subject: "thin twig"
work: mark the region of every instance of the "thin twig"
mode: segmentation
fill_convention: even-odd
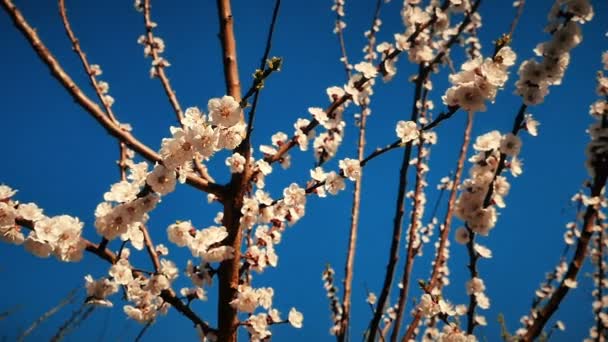
[[[33,322],[17,339],[18,341],[22,341],[30,334],[41,324],[49,318],[55,314],[65,306],[72,303],[75,299],[77,293],[80,288],[75,288],[69,292],[67,296],[62,299],[58,304],[49,310],[44,313]]]
[[[140,331],[136,337],[135,340],[137,342],[142,340],[143,336],[147,331],[150,327],[152,325],[153,321],[148,321]]]
[[[168,78],[164,70],[165,67],[163,63],[153,63],[153,68],[155,69],[156,75],[161,82],[167,97],[175,113],[177,120],[181,123],[184,117],[181,107],[173,89],[172,88]],[[151,15],[151,7],[150,0],[144,0],[143,12],[145,28],[146,28],[147,43],[150,48],[150,54],[155,62],[160,61],[160,54],[154,40],[153,29],[156,25],[152,22]]]
[[[275,5],[273,11],[271,22],[268,32],[265,48],[263,55],[260,61],[260,65],[259,70],[263,72],[265,69],[269,56],[272,44],[273,35],[280,7],[281,0],[275,0]],[[249,116],[248,120],[247,131],[245,139],[251,139],[250,136],[253,129],[254,119],[260,93],[260,89],[256,86],[257,90],[255,93],[253,102],[251,110],[249,112]]]
[[[60,341],[72,330],[78,327],[81,323],[87,319],[94,310],[96,306],[89,305],[83,303],[80,308],[76,311],[63,323],[55,334],[50,340],[52,342],[56,342]]]

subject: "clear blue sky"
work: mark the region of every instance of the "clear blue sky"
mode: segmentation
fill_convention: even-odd
[[[514,180],[496,228],[479,242],[493,249],[494,258],[479,263],[492,306],[482,313],[491,325],[477,329],[477,335],[491,341],[500,339],[496,316],[504,312],[510,331],[517,329],[520,316],[527,313],[535,289],[560,258],[565,223],[575,218],[569,199],[587,177],[584,167],[585,129],[591,121],[587,110],[594,99],[595,73],[600,68],[600,53],[607,45],[604,33],[608,31],[608,3],[594,0],[596,17],[583,27],[584,41],[574,52],[562,86],[551,88],[545,103],[530,110],[541,123],[539,137],[523,136],[524,175]],[[61,89],[4,12],[0,14],[0,30],[4,48],[0,55],[3,153],[0,181],[20,190],[16,199],[41,205],[47,215],[71,214],[86,222],[84,236],[96,242],[92,213],[108,187],[118,179],[116,142]],[[133,124],[134,134],[155,150],[169,133],[168,125],[175,125],[173,113],[158,81],[148,79],[149,62],[135,39],[144,31],[142,16],[132,8],[132,1],[66,1],[72,25],[91,62],[103,66],[101,79],[110,83],[110,93],[116,100],[114,110],[121,121]],[[281,130],[291,135],[296,118],[307,117],[307,107],[326,105],[326,87],[345,83],[329,0],[283,1],[271,55],[284,57],[283,70],[267,81],[258,110],[254,144],[269,143],[271,133]],[[278,249],[280,266],[254,278],[254,286],[274,286],[276,307],[285,315],[293,305],[304,313],[304,329],[279,326],[272,331],[277,341],[329,340],[330,314],[320,275],[327,262],[334,266],[341,281],[347,240],[351,195],[351,187],[339,196],[326,199],[309,199],[306,217],[287,231]],[[205,106],[209,98],[224,95],[216,12],[213,1],[154,2],[152,16],[159,26],[155,33],[167,42],[165,57],[173,64],[167,71],[183,107]],[[99,277],[107,273],[108,265],[90,254],[81,263],[69,264],[33,257],[18,246],[0,245],[0,312],[18,306],[15,313],[0,322],[0,336],[10,340],[75,287],[83,286],[86,273]],[[391,231],[401,153],[395,152],[373,161],[365,170],[363,207],[354,281],[352,335],[356,340],[372,316],[365,300],[366,287],[377,293],[382,283]],[[399,75],[389,84],[378,83],[372,102],[373,116],[369,119],[368,151],[394,140],[394,123],[409,116],[412,87],[406,80],[415,70],[404,58],[399,62]],[[204,196],[183,185],[154,211],[149,225],[156,243],[166,243],[181,269],[190,253],[171,246],[166,241],[166,226],[176,220],[191,219],[197,227],[209,226],[220,206],[208,206]],[[235,1],[234,12],[241,78],[246,88],[262,54],[273,0]],[[64,33],[55,2],[16,1],[26,17],[77,82],[91,94],[87,81]],[[141,328],[122,313],[121,294],[114,296],[115,309],[100,309],[66,340],[132,340]],[[465,118],[461,112],[438,129],[439,143],[432,152],[428,202],[436,201],[435,185],[454,168]],[[568,331],[554,335],[555,340],[582,340],[592,323],[590,279],[582,273],[578,289],[571,291],[556,317],[564,321]],[[551,1],[530,1],[515,35],[513,46],[520,62],[532,56],[534,45],[549,38],[542,31]],[[487,112],[476,116],[474,136],[492,129],[509,130],[521,100],[512,94],[514,82],[510,82]],[[346,39],[351,61],[356,62],[362,57],[363,31],[368,29],[375,1],[347,0]],[[485,23],[480,33],[484,56],[492,52],[491,41],[507,30],[513,13],[512,1],[485,0],[480,7]],[[266,181],[274,195],[293,180],[303,185],[314,162],[310,152],[292,152],[293,166],[288,172],[277,169]],[[148,330],[145,340],[190,339],[195,336],[191,323],[172,311]],[[468,277],[465,248],[454,243],[451,249],[451,284],[445,291],[452,303],[467,303],[464,283]],[[395,0],[383,7],[380,41],[389,40],[402,28],[399,13],[401,2]],[[48,339],[78,303],[47,321],[31,335],[31,340]],[[434,250],[430,244],[416,261],[414,279],[427,279]],[[346,139],[339,152],[341,158],[354,156],[356,134],[350,109]],[[209,301],[192,306],[203,318],[215,324],[215,288],[211,288]],[[438,109],[447,83],[445,74],[437,76],[432,96]],[[225,182],[224,153],[213,164],[216,177]],[[186,283],[183,277],[176,284],[177,289]],[[327,167],[338,167],[335,159]],[[144,257],[135,261],[147,265]]]

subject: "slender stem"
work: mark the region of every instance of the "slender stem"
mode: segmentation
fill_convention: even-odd
[[[141,341],[141,340],[144,335],[148,330],[151,325],[152,325],[153,321],[149,321],[151,322],[147,322],[144,326],[140,331],[136,337],[135,340],[136,342]]]
[[[369,333],[367,341],[372,342],[375,340],[375,335],[377,330],[389,296],[394,276],[395,270],[399,257],[399,250],[402,231],[402,221],[404,214],[404,208],[405,196],[407,188],[407,176],[409,168],[412,146],[412,141],[408,142],[404,151],[399,178],[398,192],[393,223],[393,231],[384,282],[378,301],[374,315],[370,323]],[[417,103],[421,96],[424,79],[422,77],[423,71],[423,67],[419,66],[418,76],[415,88],[411,116],[411,121],[416,121],[418,117],[418,110]]]
[[[479,254],[475,250],[475,238],[476,234],[467,226],[466,227],[470,238],[466,245],[469,258],[469,264],[468,266],[470,274],[470,279],[478,277],[479,273],[477,269],[477,261],[479,258]],[[471,293],[469,297],[469,304],[467,310],[467,334],[472,334],[475,327],[477,325],[475,321],[475,311],[477,304],[476,296],[475,293]]]
[[[162,63],[157,63],[152,65],[157,76],[161,82],[167,97],[175,113],[177,120],[181,123],[184,117],[181,107],[173,89],[165,72],[165,65]],[[160,54],[154,40],[153,29],[155,26],[151,18],[151,5],[150,0],[144,0],[143,12],[144,18],[144,22],[146,30],[147,42],[150,48],[150,54],[155,62],[160,61]]]
[[[406,256],[397,308],[397,312],[391,336],[391,341],[395,342],[398,338],[408,293],[409,289],[409,283],[414,261],[415,253],[414,242],[415,244],[419,218],[419,214],[422,208],[420,199],[423,189],[423,172],[422,167],[424,159],[423,154],[424,147],[422,137],[420,137],[418,144],[418,152],[417,159],[413,209],[410,214],[410,223]]]
[[[271,50],[272,44],[273,35],[281,3],[281,0],[275,0],[275,5],[273,11],[271,22],[268,32],[265,48],[263,55],[260,61],[260,66],[258,70],[265,71],[266,64]],[[260,90],[258,87],[254,87],[258,90],[255,93],[253,102],[251,110],[249,112],[249,116],[248,120],[247,131],[245,139],[249,139],[254,127],[254,119],[256,111],[259,98]]]

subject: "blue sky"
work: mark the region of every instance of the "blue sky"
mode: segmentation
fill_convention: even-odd
[[[523,136],[524,175],[514,180],[496,228],[479,242],[493,249],[494,258],[480,261],[479,268],[493,306],[482,313],[491,325],[477,329],[477,335],[492,341],[500,338],[496,315],[504,313],[511,332],[518,328],[518,318],[527,313],[535,289],[560,258],[564,225],[576,215],[569,200],[587,177],[583,164],[589,106],[595,99],[595,76],[608,29],[608,3],[595,0],[595,19],[583,27],[584,40],[574,51],[562,86],[552,88],[544,104],[529,109],[541,123],[539,137]],[[0,181],[20,190],[16,199],[41,205],[47,215],[71,214],[86,222],[84,236],[96,242],[92,213],[104,194],[119,177],[115,164],[118,149],[114,140],[61,89],[4,12],[0,18],[4,53],[0,54],[3,113],[1,131],[5,142]],[[290,134],[296,118],[308,116],[307,107],[326,105],[325,88],[344,84],[344,74],[333,29],[334,13],[330,12],[331,0],[283,1],[271,54],[285,58],[282,71],[267,81],[256,116],[255,145],[269,143],[271,134],[280,130]],[[156,150],[162,138],[169,135],[168,125],[175,125],[174,115],[158,81],[148,79],[149,64],[136,40],[144,29],[142,16],[132,8],[132,1],[66,1],[72,25],[91,63],[100,64],[116,102],[113,108],[120,121],[132,124],[135,136]],[[320,275],[327,262],[333,265],[341,281],[348,231],[352,187],[335,198],[309,199],[305,218],[286,232],[278,249],[280,266],[256,277],[253,285],[275,287],[275,307],[285,314],[294,306],[304,313],[304,329],[279,326],[272,331],[277,341],[331,340],[328,304]],[[173,64],[167,71],[183,107],[196,106],[204,108],[209,98],[224,95],[216,11],[213,1],[187,1],[153,3],[152,19],[160,25],[155,32],[167,42],[165,57]],[[0,312],[16,307],[16,312],[0,322],[0,335],[12,340],[36,318],[60,301],[71,289],[84,285],[83,275],[103,276],[109,265],[88,254],[81,263],[69,264],[33,257],[17,246],[0,245]],[[366,287],[377,293],[382,285],[392,224],[401,153],[392,152],[372,162],[365,168],[360,231],[354,279],[352,337],[359,337],[371,316],[365,301]],[[368,132],[368,151],[393,141],[395,122],[410,116],[412,85],[406,80],[416,69],[404,58],[398,63],[399,73],[390,84],[376,83]],[[241,80],[246,90],[263,50],[273,0],[233,1]],[[64,33],[55,2],[18,1],[21,11],[72,77],[92,96],[86,77]],[[150,227],[156,243],[166,243],[166,226],[176,220],[191,219],[197,227],[209,226],[220,207],[207,205],[205,196],[184,186],[165,198],[151,216]],[[133,340],[141,326],[123,316],[121,295],[114,296],[115,309],[98,309],[81,327],[66,338],[75,341],[87,337],[102,340]],[[437,129],[440,143],[432,150],[428,203],[435,203],[437,182],[454,168],[465,118],[461,112]],[[554,335],[555,340],[581,340],[592,325],[590,279],[581,272],[578,289],[571,291],[556,317],[564,321],[568,330]],[[551,1],[529,1],[512,43],[520,62],[532,56],[534,45],[549,38],[542,31]],[[495,129],[508,131],[521,102],[513,93],[514,76],[487,111],[476,116],[473,136]],[[365,42],[362,32],[368,29],[375,1],[347,0],[346,39],[351,62],[360,61]],[[487,0],[480,5],[485,24],[479,33],[485,56],[492,52],[491,41],[507,30],[514,12],[510,1]],[[314,162],[311,152],[292,151],[292,169],[275,171],[267,180],[269,190],[275,194],[291,182],[304,183]],[[144,340],[187,339],[195,337],[190,323],[173,311],[149,329]],[[468,277],[465,248],[454,243],[451,249],[451,284],[445,292],[453,303],[467,302],[464,284]],[[393,1],[383,7],[379,41],[390,40],[402,27],[399,13],[401,1]],[[79,304],[74,304],[47,321],[31,335],[31,340],[48,339]],[[338,158],[355,156],[356,131],[351,110],[346,117],[348,128]],[[416,261],[413,279],[427,279],[433,250],[430,244]],[[211,288],[209,301],[192,306],[203,318],[215,324],[215,288]],[[445,72],[435,76],[432,96],[437,108],[447,84]],[[217,180],[227,181],[224,152],[210,165]],[[174,259],[182,269],[190,252],[169,246]],[[327,164],[327,168],[337,168],[337,159]],[[148,265],[144,256],[133,261]],[[442,218],[446,203],[439,210]]]

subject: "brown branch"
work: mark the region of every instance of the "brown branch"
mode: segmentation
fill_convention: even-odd
[[[467,115],[467,121],[459,156],[448,203],[447,212],[443,223],[437,251],[429,283],[425,288],[425,292],[431,293],[439,280],[440,270],[447,260],[444,252],[446,245],[449,240],[449,235],[451,228],[451,223],[455,207],[458,185],[460,182],[462,175],[468,147],[470,140],[473,123],[473,114]],[[407,329],[402,341],[408,341],[413,338],[414,332],[422,316],[420,312],[417,312]]]
[[[173,289],[166,289],[161,292],[160,297],[166,302],[170,304],[179,312],[188,318],[196,325],[200,326],[204,333],[214,333],[216,330],[211,327],[205,322],[195,313],[191,309],[191,308],[179,299]],[[95,255],[111,264],[115,264],[119,258],[117,255],[107,248],[100,249],[98,245],[86,239],[81,238],[87,252]],[[17,225],[33,230],[34,228],[34,222],[26,220],[17,217],[16,222]],[[139,270],[133,270],[133,274],[135,277],[144,276],[143,272]]]
[[[59,0],[58,5],[65,31],[72,45],[74,51],[78,56],[93,88],[107,115],[115,125],[120,125],[113,112],[110,104],[105,99],[102,93],[94,71],[92,70],[85,53],[82,51],[79,40],[74,33],[72,29],[67,15],[67,11],[65,5],[65,0]],[[122,180],[126,180],[126,171],[127,167],[125,162],[127,161],[126,147],[124,143],[119,141],[119,160],[118,164],[120,176]]]
[[[598,215],[598,211],[594,205],[588,205],[584,214],[583,229],[579,238],[574,255],[569,264],[568,269],[564,277],[564,280],[569,279],[574,281],[583,264],[591,237],[594,231],[595,222]],[[533,322],[527,331],[523,341],[532,341],[541,333],[543,328],[569,291],[569,287],[563,281],[553,293],[547,303],[538,313],[537,317],[533,318]],[[596,170],[597,174],[591,188],[591,197],[600,196],[605,185],[608,174],[608,166],[604,164],[603,168]]]
[[[148,230],[146,226],[142,224],[141,226],[140,224],[140,229],[143,235],[145,247],[153,265],[154,271],[158,273],[160,269],[160,263],[158,255],[155,250],[155,248]]]
[[[238,311],[229,304],[235,296],[239,283],[242,234],[240,227],[241,207],[251,171],[249,166],[250,152],[250,140],[245,138],[236,151],[245,157],[245,172],[232,175],[224,203],[224,210],[223,225],[227,228],[228,237],[223,241],[234,249],[234,258],[221,262],[218,271],[219,284],[218,289],[219,295],[217,307],[218,318],[218,341],[236,342],[237,338],[238,318]],[[239,103],[241,99],[241,90],[238,72],[236,46],[230,0],[217,0],[217,5],[220,31],[219,35],[222,47],[223,67],[227,95],[231,96]]]
[[[408,242],[406,254],[406,258],[403,273],[397,308],[397,312],[391,336],[391,341],[393,342],[397,341],[409,289],[409,283],[414,261],[415,253],[414,244],[418,227],[418,216],[421,209],[421,204],[419,200],[419,197],[423,190],[423,172],[422,167],[424,159],[422,154],[424,149],[423,146],[424,141],[421,135],[418,144],[418,151],[416,169],[415,188],[414,195],[413,208],[410,214],[410,224],[408,238]]]
[[[233,25],[233,18],[231,8],[230,0],[217,0],[217,4],[220,30],[219,35],[221,41],[222,49],[223,67],[226,86],[226,94],[233,97],[237,102],[240,101],[241,89],[239,78],[237,61],[236,44]]]
[[[14,24],[28,41],[41,60],[45,63],[50,70],[53,77],[57,79],[79,105],[89,113],[108,133],[124,143],[130,148],[141,155],[149,161],[153,163],[157,162],[162,163],[161,157],[153,150],[138,140],[129,132],[123,129],[112,121],[100,107],[87,96],[64,70],[58,61],[40,39],[36,31],[27,22],[17,7],[13,4],[12,0],[2,0],[2,6],[12,19]],[[208,181],[204,179],[191,174],[187,179],[187,183],[200,190],[215,194],[221,198],[224,190],[222,186]]]

